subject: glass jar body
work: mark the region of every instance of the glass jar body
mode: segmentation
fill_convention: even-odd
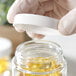
[[[17,50],[15,54],[15,56],[12,61],[12,76],[67,76],[67,65],[65,60],[61,51],[61,47],[57,44],[49,41],[28,41],[30,42],[26,42],[18,46]]]

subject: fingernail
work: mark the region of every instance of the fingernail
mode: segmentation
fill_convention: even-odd
[[[38,39],[42,39],[44,36],[45,35],[39,34],[33,34],[33,37]]]

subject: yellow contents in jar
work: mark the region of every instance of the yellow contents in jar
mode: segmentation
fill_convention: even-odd
[[[9,63],[8,58],[0,58],[0,74],[1,74],[7,70],[9,65]]]
[[[61,64],[58,64],[56,60],[51,58],[37,57],[35,58],[29,58],[29,62],[28,60],[25,64],[25,68],[24,66],[21,66],[22,69],[27,70],[33,72],[39,72],[39,73],[52,71],[56,69],[57,68],[61,67]],[[61,72],[59,71],[57,71],[52,73],[46,74],[39,75],[41,74],[37,75],[35,74],[23,73],[21,71],[20,76],[62,76]]]

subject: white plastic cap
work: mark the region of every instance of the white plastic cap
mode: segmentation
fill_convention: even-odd
[[[10,56],[10,55],[12,51],[12,43],[9,39],[5,38],[0,38],[0,57],[9,56]]]
[[[57,29],[58,21],[58,20],[50,17],[38,15],[30,14],[19,14],[15,16],[13,26],[17,28],[18,29],[24,30],[25,31],[29,31],[33,33],[44,34],[42,35],[47,35],[54,34],[52,35],[56,34],[57,30],[54,29]],[[52,30],[55,30],[53,33]]]

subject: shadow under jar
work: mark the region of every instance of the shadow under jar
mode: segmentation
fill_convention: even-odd
[[[31,41],[25,42],[19,45],[16,50],[15,56],[12,61],[12,76],[67,76],[67,65],[65,59],[64,59],[61,47],[57,44],[53,42],[40,40],[33,40]]]

